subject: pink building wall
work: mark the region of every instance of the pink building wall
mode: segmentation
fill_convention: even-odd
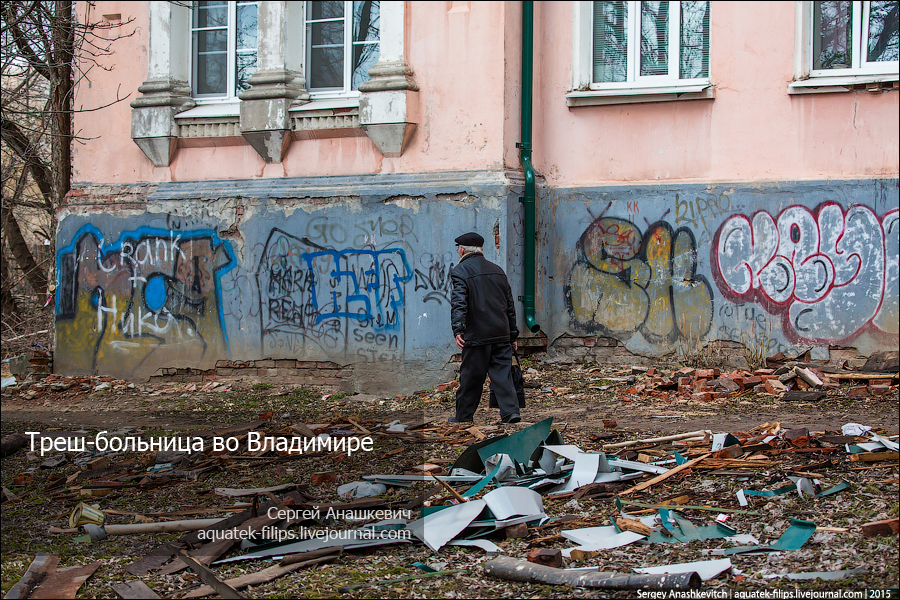
[[[712,2],[710,75],[716,90],[716,99],[567,108],[564,95],[571,90],[573,9],[570,2],[535,2],[535,166],[551,185],[573,186],[608,182],[789,180],[896,176],[900,169],[898,93],[855,92],[789,95],[786,88],[793,79],[794,41],[794,2]]]
[[[342,175],[367,173],[420,172],[477,169],[500,169],[519,128],[518,118],[504,119],[511,87],[519,77],[517,57],[508,61],[506,53],[519,50],[520,6],[510,2],[413,2],[407,4],[406,51],[418,88],[420,122],[411,142],[399,158],[384,158],[367,136],[294,141],[282,163],[267,165],[248,144],[198,148],[180,148],[170,167],[154,168],[130,138],[131,110],[129,103],[147,76],[148,18],[146,2],[97,2],[92,15],[121,14],[122,22],[134,19],[121,30],[135,35],[117,42],[109,71],[93,70],[91,80],[78,88],[77,103],[84,107],[102,106],[114,99],[116,88],[129,99],[100,110],[77,115],[77,126],[82,136],[93,141],[76,146],[74,156],[76,182],[114,183]]]

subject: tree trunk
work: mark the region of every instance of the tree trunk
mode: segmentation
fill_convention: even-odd
[[[0,246],[0,310],[4,315],[15,314],[19,314],[19,308],[12,294],[10,272],[5,253],[5,247]]]
[[[40,296],[46,296],[48,283],[45,268],[37,264],[23,236],[13,212],[4,205],[0,209],[0,217],[8,246],[16,262],[22,270],[34,293]]]

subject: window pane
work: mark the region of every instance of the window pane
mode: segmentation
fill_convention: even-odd
[[[616,82],[626,82],[627,70],[627,3],[622,1],[600,2],[594,1],[593,6],[594,25],[593,54],[593,82],[597,83]]]
[[[314,46],[332,45],[343,46],[344,42],[344,33],[343,22],[327,22],[323,23],[312,23],[311,28],[310,43]]]
[[[222,1],[199,1],[195,9],[194,18],[194,28],[223,27],[227,27],[227,9],[226,2]]]
[[[344,1],[314,1],[310,3],[310,15],[309,20],[340,18],[344,16]]]
[[[867,62],[897,61],[900,57],[900,43],[898,43],[898,0],[892,1],[872,1],[870,5]]]
[[[236,20],[236,46],[237,50],[242,50],[246,49],[253,50],[257,49],[257,6],[254,4],[237,5]]]
[[[813,69],[840,69],[852,67],[851,58],[852,2],[848,1],[826,1],[814,3],[814,46]]]
[[[332,88],[343,88],[343,47],[337,48],[311,48],[310,89]]]
[[[668,58],[668,32],[669,18],[668,14],[669,6],[668,1],[657,1],[653,2],[641,2],[641,38],[640,75],[644,76],[651,75],[667,75],[669,71]]]
[[[353,49],[353,63],[354,67],[351,80],[351,89],[356,90],[360,84],[370,79],[368,73],[369,69],[377,63],[379,56],[379,44],[354,44]]]
[[[246,82],[249,78],[257,69],[257,52],[251,52],[241,53],[236,56],[235,70],[236,94],[241,92],[250,88],[250,84]]]
[[[680,61],[679,78],[686,79],[709,77],[709,1],[690,1],[681,3],[681,24]]]
[[[224,54],[227,50],[227,32],[224,30],[208,30],[206,31],[199,31],[195,33],[196,47],[197,52],[202,53],[220,52]]]
[[[380,3],[377,1],[355,1],[353,12],[353,42],[359,42],[363,41],[376,42],[380,40]],[[355,60],[353,64],[357,64]]]
[[[227,82],[227,55],[224,53],[217,53],[197,56],[197,94],[225,94]]]

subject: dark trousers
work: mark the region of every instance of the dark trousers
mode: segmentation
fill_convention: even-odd
[[[504,419],[519,412],[518,400],[511,374],[512,356],[512,345],[508,342],[473,346],[466,345],[462,350],[460,373],[460,384],[456,396],[456,420],[461,421],[472,421],[481,398],[483,385],[488,374],[490,375],[492,388],[495,393],[501,416]]]

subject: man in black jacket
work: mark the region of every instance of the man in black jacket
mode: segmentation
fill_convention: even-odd
[[[510,286],[506,275],[501,267],[486,260],[482,252],[484,237],[471,231],[455,239],[460,260],[451,272],[452,293],[451,298],[451,325],[457,346],[461,349],[460,384],[456,397],[456,414],[448,422],[472,422],[481,396],[485,378],[489,373],[500,410],[502,423],[516,423],[520,421],[518,400],[511,374],[512,356],[518,335],[515,310]]]

